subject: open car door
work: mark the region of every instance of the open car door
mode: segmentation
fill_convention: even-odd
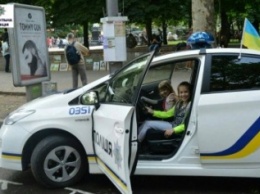
[[[138,144],[137,139],[137,124],[135,112],[135,108],[143,79],[153,57],[154,52],[142,56],[134,60],[122,69],[109,81],[107,90],[103,102],[93,113],[93,141],[97,164],[100,168],[109,178],[120,191],[127,194],[132,193],[130,178],[131,170],[135,169],[134,163],[136,162],[136,156]],[[130,166],[133,167],[130,171]]]

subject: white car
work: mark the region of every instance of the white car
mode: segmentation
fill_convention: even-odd
[[[0,131],[0,151],[1,155],[0,167],[10,169],[23,171],[31,168],[36,180],[47,187],[52,188],[70,186],[87,174],[105,173],[122,193],[132,193],[130,178],[131,174],[142,175],[193,176],[260,177],[260,115],[259,111],[260,103],[260,52],[246,49],[203,49],[178,52],[157,57],[153,59],[153,53],[149,53],[134,60],[113,75],[104,77],[81,88],[64,93],[60,93],[36,99],[24,105],[9,115],[5,120]],[[189,81],[193,86],[190,112],[185,121],[185,131],[181,135],[166,139],[160,137],[156,138],[153,131],[149,133],[144,144],[139,144],[137,140],[137,129],[147,116],[142,108],[141,95],[154,99],[158,98],[158,83],[163,80],[170,80],[176,92],[176,86],[183,81]],[[141,146],[146,146],[145,151]]]

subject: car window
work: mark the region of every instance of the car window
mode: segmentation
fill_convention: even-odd
[[[143,74],[150,56],[151,55],[146,55],[135,60],[124,69],[114,76],[111,80],[108,87],[105,102],[112,102],[128,104],[132,104],[133,102],[133,97],[135,96],[135,92],[138,84]]]
[[[199,61],[198,59],[186,59],[188,60],[184,60],[176,62],[174,66],[174,70],[171,79],[172,86],[176,92],[177,90],[177,88],[180,83],[180,82],[185,81],[189,82],[189,83],[193,84],[192,81],[193,74],[198,65]]]
[[[144,84],[148,83],[157,82],[159,80],[166,80],[170,79],[173,69],[174,66],[170,63],[171,64],[162,65],[155,67],[149,69],[145,77],[143,82]]]
[[[232,90],[251,89],[260,88],[260,57],[248,56],[242,56],[241,59],[238,59],[238,56],[212,56],[212,62],[210,78],[210,91],[223,91]]]
[[[162,80],[169,80],[176,92],[177,90],[177,86],[180,82],[181,81],[186,81],[190,82],[193,71],[194,65],[198,63],[199,62],[195,59],[186,59],[188,60],[174,61],[173,61],[165,63],[155,66],[151,67],[147,72],[146,76],[145,76],[143,84],[147,84],[156,82],[157,83]]]

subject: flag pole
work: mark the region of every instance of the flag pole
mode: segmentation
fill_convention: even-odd
[[[246,22],[247,18],[245,18],[244,23],[242,35],[240,46],[240,53],[238,57],[238,59],[241,59],[242,47],[242,46],[244,39],[244,35]]]

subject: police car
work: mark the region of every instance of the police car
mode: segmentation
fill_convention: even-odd
[[[209,176],[260,177],[260,111],[260,53],[249,49],[237,49],[205,49],[184,51],[153,57],[154,53],[149,53],[138,57],[113,75],[108,75],[81,88],[39,98],[25,104],[13,112],[5,119],[0,131],[0,167],[10,169],[24,171],[30,168],[38,182],[49,188],[65,187],[74,184],[84,176],[99,173],[105,173],[122,193],[132,193],[130,175],[136,175]],[[191,108],[185,120],[185,133],[166,139],[153,131],[148,133],[145,143],[139,144],[137,140],[137,129],[147,118],[140,99],[142,95],[152,99],[159,99],[158,83],[163,80],[170,80],[175,90],[180,81],[189,81],[192,85],[192,91]]]

